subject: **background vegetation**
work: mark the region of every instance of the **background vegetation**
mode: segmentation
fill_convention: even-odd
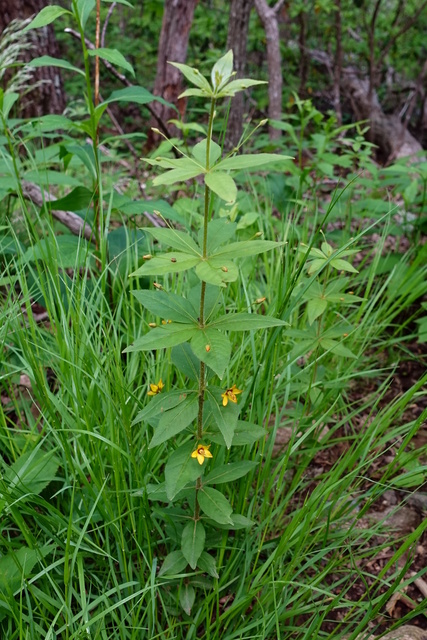
[[[204,212],[199,181],[154,186],[152,167],[140,159],[185,153],[207,133],[205,101],[191,98],[176,111],[150,93],[156,84],[159,34],[167,2],[147,0],[136,5],[100,3],[101,28],[105,25],[106,68],[101,58],[99,91],[91,43],[96,41],[96,3],[75,0],[50,9],[57,42],[66,107],[63,113],[28,114],[25,110],[38,103],[35,70],[52,68],[44,50],[32,50],[33,62],[21,65],[37,31],[18,23],[3,34],[1,47],[0,228],[0,442],[0,636],[9,639],[156,638],[259,639],[366,638],[409,624],[425,630],[426,430],[427,251],[425,241],[427,183],[424,39],[427,13],[422,2],[351,2],[326,0],[276,3],[283,87],[279,117],[260,127],[247,140],[247,150],[293,156],[277,170],[237,173],[238,195],[233,207],[215,200],[213,217],[236,222],[236,239],[247,240],[258,234],[283,243],[283,249],[239,262],[239,280],[226,286],[222,309],[277,317],[288,323],[264,333],[232,334],[232,355],[222,387],[238,386],[241,416],[262,428],[257,441],[238,437],[231,452],[219,446],[211,467],[243,460],[256,462],[248,475],[222,486],[235,512],[244,516],[230,532],[216,528],[205,540],[210,557],[204,570],[165,564],[169,552],[180,549],[183,513],[155,488],[164,479],[167,445],[149,448],[153,426],[134,420],[147,405],[149,384],[162,379],[168,390],[190,385],[189,378],[175,369],[176,355],[171,349],[123,353],[124,349],[148,333],[152,319],[131,291],[152,288],[153,278],[128,278],[158,246],[144,229],[166,224],[197,233]],[[216,1],[195,3],[186,62],[208,75],[213,64],[226,50],[230,3]],[[245,76],[270,81],[265,26],[259,17],[262,3],[256,1],[250,14]],[[244,92],[242,129],[244,138],[269,114],[270,98],[265,84]],[[213,138],[227,150],[229,104],[218,105]],[[168,290],[182,294],[193,282],[190,275],[178,273],[161,280]],[[151,126],[170,131],[172,142],[149,132]],[[172,109],[175,128],[158,114],[163,107]]]

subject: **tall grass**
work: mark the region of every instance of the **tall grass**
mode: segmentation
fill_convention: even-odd
[[[101,206],[105,227],[99,252],[81,239],[72,259],[63,252],[53,221],[18,199],[2,233],[23,243],[20,250],[0,255],[2,267],[0,318],[1,384],[0,438],[2,459],[0,483],[0,637],[10,640],[153,639],[259,640],[368,637],[393,592],[417,578],[407,572],[427,520],[408,535],[392,538],[387,521],[367,521],[365,517],[389,488],[404,487],[405,498],[418,488],[410,473],[421,453],[413,443],[427,413],[408,419],[407,411],[422,392],[426,375],[393,401],[385,399],[395,370],[414,333],[412,326],[418,300],[427,293],[425,246],[398,257],[391,272],[382,273],[380,253],[366,253],[359,272],[348,283],[363,300],[338,312],[350,329],[345,345],[357,356],[348,360],[329,350],[298,353],[299,333],[307,331],[307,316],[301,293],[308,281],[296,243],[319,244],[319,229],[303,211],[319,211],[323,202],[303,202],[277,219],[262,187],[253,183],[246,199],[260,216],[242,235],[262,230],[266,237],[287,241],[280,260],[271,252],[241,265],[241,286],[230,285],[225,305],[238,309],[254,307],[262,297],[290,326],[269,336],[256,333],[235,340],[229,376],[245,387],[242,402],[249,421],[266,426],[267,436],[257,444],[234,449],[222,462],[241,458],[257,460],[257,469],[226,488],[234,510],[252,519],[252,527],[211,534],[207,544],[218,565],[218,578],[199,572],[165,575],[161,569],[164,556],[180,543],[177,507],[170,507],[166,524],[145,489],[163,476],[165,448],[149,449],[150,426],[132,422],[147,400],[148,381],[162,378],[173,387],[169,352],[123,353],[123,349],[148,330],[144,311],[132,295],[128,277],[141,260],[130,223],[124,225],[126,241],[119,265],[108,256],[108,237],[115,214],[110,199]],[[181,608],[190,575],[201,593],[188,615]],[[36,141],[29,140],[25,168],[38,172]],[[387,564],[376,574],[369,563],[386,547],[390,549]],[[21,178],[17,144],[2,154],[16,164],[17,180]],[[368,228],[352,241],[344,229],[340,245],[363,244]],[[324,320],[326,328],[336,324],[338,310],[332,306]],[[287,427],[288,443],[278,452],[274,440]],[[98,193],[106,193],[111,177],[103,173]],[[47,311],[41,321],[34,312],[34,300]],[[183,287],[185,275],[176,276],[173,285],[178,291]],[[59,146],[55,146],[51,162],[59,167]],[[360,399],[354,388],[366,384],[366,396]],[[422,613],[422,604],[415,603],[411,616]]]

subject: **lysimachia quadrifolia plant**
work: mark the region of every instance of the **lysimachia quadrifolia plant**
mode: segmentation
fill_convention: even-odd
[[[189,379],[185,389],[165,389],[162,380],[151,382],[149,392],[151,399],[135,420],[154,427],[149,448],[161,446],[170,441],[167,451],[164,482],[147,487],[148,498],[171,503],[179,500],[183,506],[180,547],[167,556],[161,569],[162,575],[177,574],[188,566],[218,576],[213,557],[204,551],[206,526],[237,528],[249,525],[248,519],[234,512],[225,494],[214,487],[240,478],[254,468],[255,462],[244,460],[227,464],[215,464],[224,457],[219,454],[220,448],[253,443],[266,433],[262,427],[239,420],[238,396],[243,390],[245,380],[237,380],[227,389],[221,382],[229,365],[232,348],[229,335],[232,331],[264,330],[284,323],[271,316],[245,312],[224,313],[223,292],[229,283],[237,280],[240,274],[235,259],[248,257],[281,247],[282,243],[261,239],[258,233],[252,240],[232,241],[237,224],[226,219],[212,217],[214,196],[231,206],[237,197],[237,186],[230,173],[239,170],[257,170],[290,159],[276,154],[236,155],[237,148],[223,157],[222,148],[212,139],[216,103],[221,98],[232,98],[235,93],[259,82],[247,79],[233,80],[233,55],[231,51],[217,61],[212,70],[210,83],[198,70],[182,64],[173,63],[195,87],[184,92],[182,96],[198,96],[210,100],[207,137],[195,145],[187,155],[180,150],[181,158],[158,157],[147,162],[166,171],[154,179],[154,185],[170,185],[201,176],[204,183],[204,216],[202,228],[197,235],[170,227],[144,229],[161,245],[169,247],[168,251],[145,256],[145,262],[132,276],[156,276],[155,289],[134,291],[135,297],[161,323],[149,322],[151,330],[128,347],[127,351],[145,351],[172,347],[171,359],[174,366]],[[193,269],[201,282],[188,290],[186,297],[169,291],[167,285],[158,284],[159,277]],[[185,610],[191,609],[192,594],[187,594]]]

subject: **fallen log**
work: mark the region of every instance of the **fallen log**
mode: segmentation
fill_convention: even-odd
[[[67,227],[74,235],[82,236],[89,241],[95,242],[94,233],[90,225],[74,212],[51,209],[50,210],[51,215]],[[26,181],[22,181],[22,189],[24,197],[32,202],[37,206],[41,208],[46,202],[53,203],[56,199],[54,196],[42,190],[36,185]]]

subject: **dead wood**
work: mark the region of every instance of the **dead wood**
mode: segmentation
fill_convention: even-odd
[[[89,241],[94,242],[94,234],[91,226],[87,223],[75,213],[70,211],[61,211],[52,209],[50,212],[52,216],[58,220],[68,228],[74,235],[82,236]],[[41,208],[46,202],[53,202],[57,199],[50,194],[42,190],[36,185],[26,181],[22,181],[23,194],[25,198],[31,201],[37,206]]]
[[[382,161],[387,164],[396,159],[416,154],[422,150],[422,145],[407,129],[406,125],[398,115],[384,113],[375,91],[370,90],[369,78],[361,77],[359,71],[353,67],[343,67],[341,75],[341,89],[344,95],[351,105],[356,120],[368,120],[370,125],[369,139],[378,147]],[[333,71],[333,62],[329,55],[321,51],[311,50],[310,54],[313,60],[326,67],[328,72],[332,77]]]

